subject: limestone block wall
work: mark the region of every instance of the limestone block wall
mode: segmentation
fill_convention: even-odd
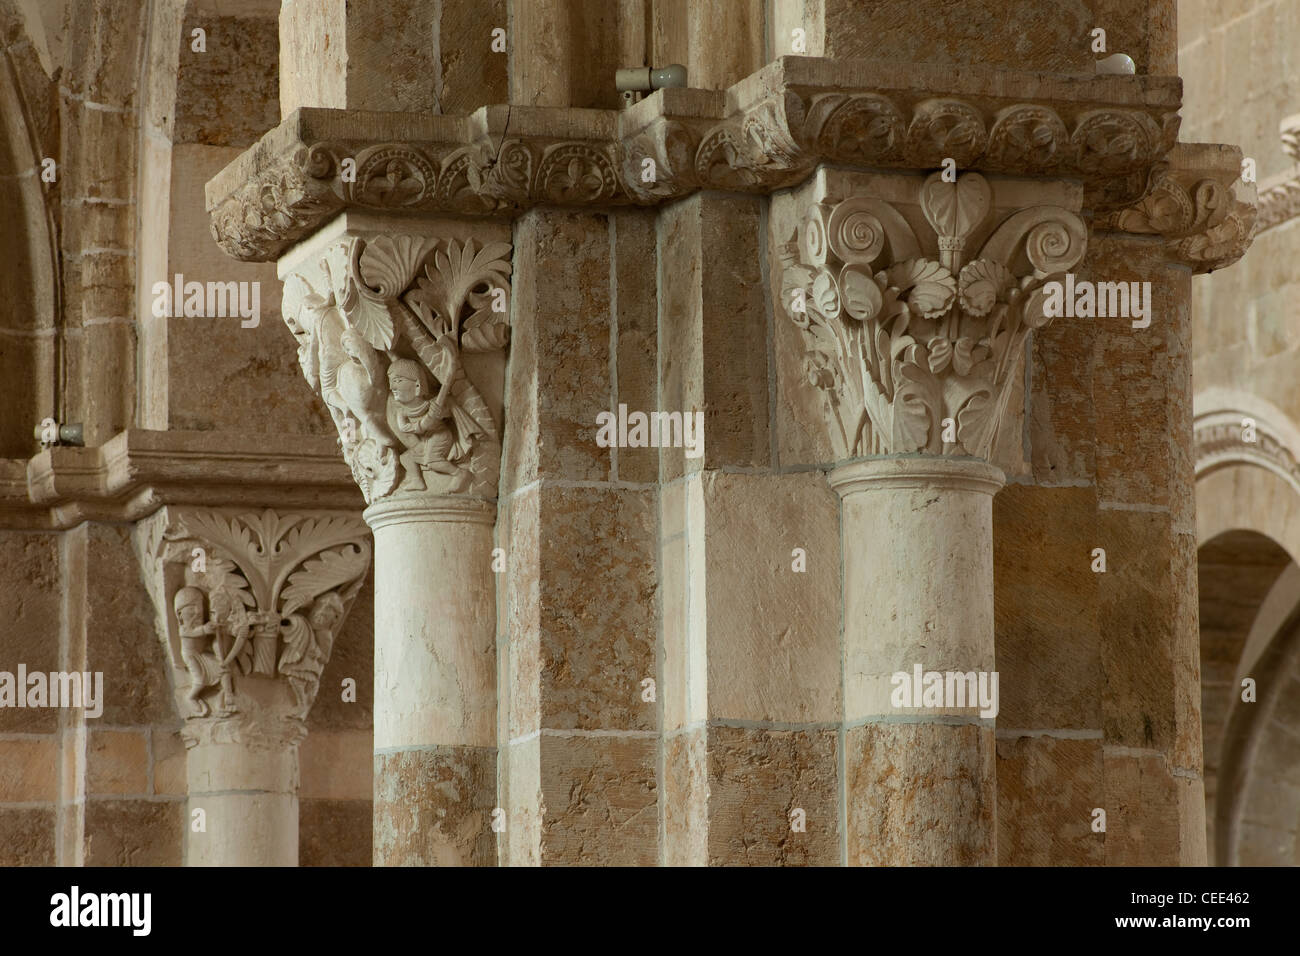
[[[1285,568],[1298,556],[1284,527],[1297,489],[1294,480],[1276,480],[1293,470],[1300,405],[1294,372],[1297,355],[1297,278],[1294,267],[1299,238],[1294,197],[1298,188],[1294,117],[1300,97],[1300,65],[1294,52],[1300,33],[1300,12],[1290,3],[1213,3],[1179,0],[1179,60],[1185,77],[1184,128],[1199,138],[1231,137],[1255,163],[1260,192],[1259,229],[1250,254],[1239,267],[1193,280],[1193,328],[1197,431],[1198,509],[1201,514],[1202,656],[1206,719],[1204,738],[1211,861],[1222,864],[1294,861],[1297,809],[1291,799],[1277,799],[1274,811],[1261,810],[1248,796],[1258,788],[1286,795],[1300,771],[1295,759],[1263,743],[1276,728],[1268,723],[1268,695],[1283,693],[1290,677],[1270,667],[1285,659],[1296,639],[1285,623],[1296,602]],[[1248,675],[1259,682],[1259,702],[1243,702],[1240,680]],[[1263,443],[1248,441],[1240,425],[1248,416],[1265,435]]]
[[[62,709],[0,709],[0,864],[182,865],[185,861],[187,770],[171,670],[159,641],[157,618],[132,541],[132,519],[148,511],[119,501],[89,522],[41,511],[27,498],[26,461],[39,451],[31,431],[45,417],[83,425],[88,450],[129,428],[204,434],[213,449],[261,433],[270,456],[300,454],[293,436],[333,434],[329,416],[304,382],[280,319],[280,288],[273,266],[235,263],[213,241],[203,203],[203,183],[279,119],[278,2],[72,0],[66,3],[0,5],[4,53],[15,69],[0,70],[4,209],[24,213],[4,237],[0,323],[0,455],[4,456],[0,576],[5,612],[0,621],[0,670],[85,670],[104,673],[103,714],[93,719]],[[336,643],[302,754],[298,839],[301,865],[370,864],[373,604],[367,584]],[[259,323],[244,328],[240,319],[155,314],[154,282],[172,282],[178,273],[187,281],[258,284]],[[200,496],[215,505],[243,481],[245,505],[259,506],[246,475]],[[318,503],[330,505],[328,487],[308,481],[300,507],[319,485]],[[189,480],[213,477],[210,461],[188,466]],[[356,682],[355,698],[342,700],[345,677]],[[53,163],[53,181],[41,179],[46,157]],[[194,29],[204,30],[203,50],[194,49]],[[184,452],[171,459],[186,471]]]
[[[103,670],[107,697],[102,717],[0,709],[0,863],[187,864],[192,781],[175,691],[186,675],[165,649],[179,569],[141,566],[138,524],[165,506],[360,512],[365,505],[337,451],[349,396],[311,371],[310,329],[280,327],[283,284],[273,261],[235,261],[215,238],[203,188],[317,122],[349,135],[461,136],[473,111],[491,134],[465,148],[464,206],[397,210],[303,173],[337,235],[509,238],[509,338],[503,385],[486,401],[501,428],[500,484],[476,511],[495,514],[494,606],[478,551],[486,523],[456,539],[395,520],[380,569],[429,572],[404,594],[375,599],[375,571],[364,578],[326,664],[297,755],[298,863],[365,866],[373,860],[519,865],[860,865],[911,854],[905,830],[879,821],[939,817],[973,793],[981,807],[955,861],[1026,865],[1198,864],[1205,860],[1192,369],[1196,386],[1244,389],[1290,413],[1286,223],[1263,233],[1266,263],[1193,281],[1193,270],[1230,259],[1240,236],[1210,236],[1226,248],[1184,255],[1151,220],[1131,229],[1095,190],[1107,149],[1123,153],[1129,112],[1084,135],[1037,127],[1066,158],[1056,178],[982,155],[993,179],[1029,176],[1024,202],[1076,209],[1090,225],[1078,280],[1150,282],[1152,320],[1059,318],[1028,340],[990,456],[1008,479],[991,503],[991,626],[1001,693],[997,720],[956,731],[869,719],[846,640],[877,614],[874,569],[915,542],[855,537],[855,527],[915,529],[907,515],[869,525],[827,480],[842,463],[783,283],[786,250],[811,204],[809,182],[845,162],[864,196],[884,187],[922,225],[916,194],[947,129],[917,103],[985,83],[961,114],[991,143],[1001,69],[1076,75],[1034,82],[1066,102],[1082,88],[1101,105],[1175,108],[1175,0],[968,4],[770,0],[398,0],[326,5],[318,0],[61,0],[42,12],[0,0],[3,50],[21,69],[0,75],[0,196],[24,213],[2,250],[22,266],[0,271],[1,400],[16,410],[0,422],[0,665]],[[1287,95],[1289,79],[1248,86],[1250,109],[1197,113],[1240,58],[1287,76],[1289,19],[1280,0],[1225,16],[1188,2],[1181,48],[1189,92],[1182,140],[1250,141],[1262,179],[1287,170],[1242,117]],[[838,75],[840,61],[861,60],[854,74],[904,89],[908,172],[879,175],[827,130],[759,114],[765,84]],[[712,168],[675,168],[671,197],[635,193],[608,157],[626,158],[615,68],[683,62],[694,87],[672,101],[689,140],[716,122]],[[450,642],[473,619],[466,673],[417,674],[414,686],[452,688],[408,713],[412,739],[376,749],[375,719],[420,660],[402,641]],[[256,283],[260,321],[154,313],[154,282]],[[598,418],[621,410],[702,415],[702,448],[601,447]],[[280,272],[318,268],[303,206],[274,184],[247,234],[289,223]],[[574,160],[544,189],[495,164],[508,133],[545,151],[568,137]],[[1127,86],[1089,85],[1088,29],[1099,23],[1146,77]],[[85,423],[87,447],[37,455],[30,428],[45,415]],[[443,740],[455,697],[496,725]],[[970,743],[939,784],[917,766],[946,760],[957,737]],[[269,134],[297,108],[345,110]],[[931,550],[983,557],[987,534]],[[587,201],[581,162],[591,162],[608,200]],[[40,186],[35,171],[48,151],[65,172]],[[1176,132],[1169,115],[1147,146],[1168,151]],[[375,181],[409,189],[400,159]],[[487,29],[504,28],[508,50],[489,56]],[[386,376],[368,384],[389,411]]]

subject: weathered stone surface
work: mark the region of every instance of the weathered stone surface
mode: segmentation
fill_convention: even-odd
[[[708,708],[711,718],[823,723],[840,717],[840,550],[837,497],[820,472],[775,476],[735,475],[708,471],[703,478],[703,514],[707,600],[709,680]],[[801,570],[795,570],[795,548],[803,551]]]
[[[280,120],[276,71],[279,63],[278,27],[274,18],[206,17],[188,24],[204,28],[206,53],[193,52],[191,30],[182,33],[175,104],[174,142],[245,148]]]
[[[994,865],[996,792],[993,788],[995,749],[992,729],[970,725],[957,726],[929,723],[892,724],[851,726],[846,733],[847,852],[849,865]]]
[[[502,650],[507,657],[506,678],[501,687],[507,696],[506,732],[510,739],[537,732],[541,725],[540,693],[541,689],[541,587],[539,526],[540,488],[534,487],[506,498],[499,509],[508,520],[504,530],[499,522],[496,546],[502,548],[506,559],[504,598],[505,610]]]
[[[698,202],[692,198],[677,203],[664,210],[660,217],[658,271],[660,341],[673,343],[673,348],[662,356],[659,369],[659,403],[665,411],[701,411],[704,405],[704,344],[700,333],[701,323],[699,289],[703,264],[695,252],[701,240],[701,222]],[[687,459],[682,449],[662,449],[660,455],[660,479],[669,482],[703,466],[701,459]],[[706,418],[705,441],[708,449],[708,423]]]
[[[370,866],[372,854],[371,843],[372,821],[370,801],[302,798],[299,805],[299,866]]]
[[[1180,840],[1182,815],[1179,800],[1184,781],[1171,776],[1161,755],[1150,752],[1119,752],[1108,745],[1103,756],[1104,801],[1097,804],[1106,810],[1105,866],[1152,865],[1176,866],[1182,863]]]
[[[308,726],[313,734],[320,730],[339,730],[369,732],[373,722],[374,696],[374,576],[373,565],[335,639],[330,657],[321,676],[320,689],[308,717]],[[344,680],[355,681],[355,699],[344,700]]]
[[[218,249],[202,216],[202,183],[239,151],[235,148],[218,148],[201,145],[178,145],[173,151],[168,253],[164,274],[143,277],[151,288],[156,281],[173,284],[178,273],[186,282],[248,283],[246,296],[251,297],[256,282],[259,312],[255,319],[236,315],[199,317],[171,316],[165,319],[166,367],[188,369],[185,375],[168,375],[168,427],[173,429],[334,434],[334,427],[324,406],[304,380],[281,320],[282,285],[272,265],[236,263]]]
[[[540,735],[535,735],[521,741],[512,742],[501,750],[504,767],[499,776],[499,794],[500,806],[505,812],[505,832],[497,836],[498,860],[502,866],[537,866],[541,864],[542,842],[542,822],[545,811],[540,774]]]
[[[1106,509],[1098,514],[1098,529],[1107,560],[1107,572],[1098,576],[1099,619],[1107,624],[1101,632],[1100,654],[1104,679],[1101,688],[1102,719],[1107,745],[1166,750],[1173,748],[1176,737],[1176,701],[1187,675],[1178,675],[1174,664],[1184,622],[1175,615],[1175,588],[1192,588],[1195,582],[1174,577],[1174,544],[1168,514]]]
[[[665,737],[663,742],[664,782],[662,821],[662,863],[667,866],[709,866],[709,795],[707,733],[705,728],[697,726]]]
[[[657,585],[655,578],[655,497],[652,492],[579,488],[554,488],[543,485],[540,495],[540,702],[542,726],[551,729],[649,730],[656,724],[656,707],[643,699],[642,679],[655,677],[655,641],[658,630]]]
[[[648,737],[572,736],[542,735],[540,749],[541,788],[545,807],[541,831],[541,865],[653,865],[657,860],[658,800],[656,741]]]
[[[1093,810],[1103,798],[1101,739],[1063,739],[1046,736],[1026,736],[997,740],[997,846],[999,866],[1073,866],[1102,865],[1105,835],[1092,832]]]
[[[19,663],[26,664],[29,672],[58,669],[58,644],[61,622],[60,546],[57,535],[17,532],[0,533],[0,621],[4,622],[4,638],[0,669],[16,675]],[[57,711],[49,708],[26,708],[0,707],[0,732],[52,732],[57,725]]]
[[[449,746],[374,755],[374,864],[389,866],[487,866],[496,863],[495,837],[490,828],[490,815],[495,802],[495,751],[491,748]]]
[[[138,800],[96,800],[88,803],[85,810],[85,866],[177,866],[181,864],[185,829],[184,801],[157,802]]]
[[[85,637],[86,670],[103,673],[103,714],[99,719],[108,725],[171,724],[176,718],[165,658],[155,632],[156,616],[145,589],[127,527],[90,522],[68,535],[67,547],[84,547],[87,573]],[[144,786],[133,792],[144,793]]]
[[[837,789],[837,738],[835,730],[772,730],[715,726],[708,729],[708,844],[710,865],[836,865],[839,861],[839,827]],[[803,810],[804,832],[796,830],[795,810]]]
[[[1095,491],[1091,488],[1008,485],[993,498],[996,655],[1000,692],[998,726],[1012,729],[1049,728],[1099,729],[1101,722],[1101,618],[1098,601],[1100,575],[1092,571],[1094,547],[1105,547],[1109,556],[1113,548],[1099,538]]]
[[[649,412],[658,409],[658,321],[656,271],[652,266],[656,253],[656,216],[651,210],[620,210],[611,215],[611,229],[614,239],[614,297],[613,308],[617,339],[616,361],[617,383],[617,401],[610,410],[617,412],[617,404],[626,404],[629,410]],[[659,473],[659,448],[617,448],[616,478],[628,482],[647,482],[656,480]]]
[[[510,372],[506,400],[513,422],[504,452],[502,490],[518,489],[539,477],[602,481],[610,476],[610,450],[596,445],[597,413],[610,410],[610,247],[607,216],[578,213],[531,215],[520,218],[515,230],[515,299]]]
[[[148,732],[130,730],[94,729],[89,734],[86,762],[87,777],[86,786],[88,795],[146,795],[149,789],[148,778],[150,769]]]
[[[9,738],[0,740],[0,794],[0,803],[21,803],[52,802],[59,797],[60,779],[58,738],[55,734],[29,737]]]
[[[55,811],[51,808],[10,808],[0,807],[0,866],[55,866]]]
[[[300,795],[303,800],[314,799],[333,801],[363,800],[369,802],[373,794],[373,783],[369,773],[372,763],[372,734],[368,731],[344,731],[312,730],[299,747],[300,779]]]
[[[1102,501],[1170,507],[1175,476],[1191,464],[1185,456],[1171,456],[1171,438],[1189,425],[1191,393],[1185,370],[1179,375],[1189,356],[1185,341],[1188,324],[1188,274],[1167,267],[1148,243],[1098,238],[1089,246],[1089,256],[1079,275],[1092,281],[1150,282],[1150,328],[1134,328],[1129,317],[1099,317],[1088,321],[1096,326],[1093,392],[1097,426],[1097,479]]]
[[[153,781],[153,794],[164,796],[184,796],[188,791],[187,776],[187,759],[184,743],[178,730],[174,730],[155,727],[152,729]]]
[[[959,10],[939,4],[916,4],[895,0],[864,6],[848,0],[828,0],[814,5],[782,0],[775,5],[778,28],[773,31],[778,54],[789,52],[792,26],[802,26],[808,36],[808,55],[842,58],[878,56],[883,48],[900,60],[949,64],[987,63],[1010,68],[1085,75],[1095,73],[1089,32],[1096,23],[1106,24],[1109,50],[1126,52],[1137,63],[1137,73],[1170,74],[1177,72],[1174,27],[1175,0],[1159,0],[1155,3],[1124,4],[1121,0],[1090,0],[1086,2],[1013,0],[1009,3],[979,2],[965,5]],[[1017,23],[1014,38],[1006,33],[1004,24]]]
[[[471,113],[481,106],[508,101],[508,77],[509,45],[505,51],[492,50],[493,29],[506,29],[509,23],[509,6],[506,0],[444,0],[438,7],[437,44],[440,73],[438,77],[437,105],[442,113],[453,114]]]

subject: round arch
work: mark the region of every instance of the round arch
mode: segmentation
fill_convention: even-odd
[[[1227,686],[1204,681],[1202,707],[1205,732],[1207,795],[1213,857],[1220,865],[1294,865],[1300,861],[1300,707],[1300,687],[1300,606],[1294,601],[1295,565],[1300,565],[1300,468],[1295,454],[1300,438],[1286,417],[1265,402],[1237,402],[1195,416],[1197,541],[1202,560],[1224,560],[1222,555],[1233,552],[1253,564],[1253,573],[1272,572],[1259,586],[1269,594],[1250,595],[1257,620],[1268,607],[1270,634],[1261,635],[1258,626],[1239,628],[1228,651],[1235,661]],[[1242,677],[1254,680],[1256,700],[1242,701]],[[1207,660],[1205,619],[1202,623],[1202,662]],[[1209,589],[1202,585],[1202,607]]]

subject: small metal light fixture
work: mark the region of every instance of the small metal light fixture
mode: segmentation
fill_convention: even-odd
[[[685,87],[687,83],[687,68],[679,64],[671,64],[663,67],[636,67],[617,70],[615,76],[616,88],[623,96],[626,105],[630,105],[640,99],[644,93],[667,87]]]
[[[43,449],[58,445],[83,446],[84,441],[83,423],[77,423],[58,425],[53,418],[47,418],[34,428],[34,436],[38,441]]]

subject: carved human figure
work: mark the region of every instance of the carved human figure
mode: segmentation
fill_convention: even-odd
[[[320,661],[322,669],[330,654],[336,631],[344,615],[344,602],[337,592],[331,591],[320,596],[313,604],[309,619],[316,637],[316,646],[321,657]]]
[[[187,586],[178,590],[172,603],[178,619],[182,658],[190,678],[190,686],[187,696],[194,711],[193,716],[206,717],[211,713],[207,703],[200,696],[206,688],[219,683],[221,688],[218,709],[218,716],[227,716],[233,712],[233,689],[229,663],[242,648],[239,642],[228,656],[219,655],[222,626],[215,620],[203,621],[205,597],[200,589]]]
[[[273,612],[263,612],[253,616],[252,621],[253,672],[270,676],[275,674],[279,616]]]
[[[408,359],[396,359],[389,365],[388,378],[391,393],[388,409],[388,423],[407,449],[400,457],[410,486],[422,487],[421,471],[425,470],[457,478],[468,477],[468,472],[460,463],[468,452],[467,444],[459,441],[454,427],[456,407],[449,388],[441,384],[432,387],[429,374],[418,362]]]
[[[314,699],[321,675],[328,660],[336,629],[343,618],[344,604],[337,592],[330,591],[318,597],[305,618],[302,614],[290,614],[279,623],[286,647],[279,660],[278,670],[290,683],[301,716],[305,717]]]
[[[346,328],[338,335],[337,343],[331,341],[325,328],[326,336],[321,343],[321,395],[343,433],[342,421],[352,417],[360,426],[360,438],[369,438],[381,445],[392,445],[392,440],[384,425],[384,391],[382,387],[382,369],[376,352],[365,343],[355,331]]]

